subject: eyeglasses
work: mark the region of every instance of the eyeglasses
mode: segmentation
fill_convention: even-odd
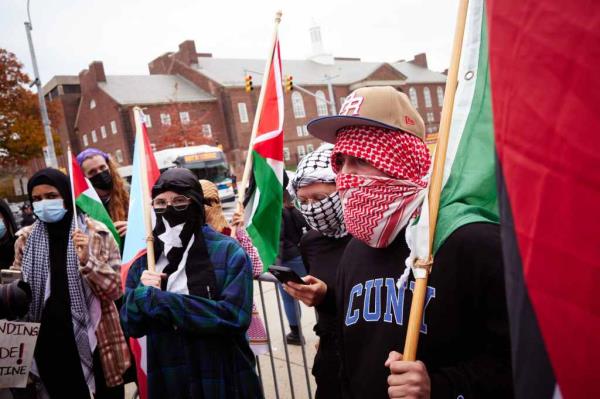
[[[329,195],[327,194],[316,194],[311,197],[311,198],[298,197],[294,200],[294,204],[298,209],[301,205],[305,205],[312,204],[320,202],[329,197]]]
[[[176,211],[183,211],[187,209],[191,202],[191,199],[182,195],[173,197],[170,203],[165,199],[153,199],[152,204],[154,210],[156,214],[164,213],[170,204]]]

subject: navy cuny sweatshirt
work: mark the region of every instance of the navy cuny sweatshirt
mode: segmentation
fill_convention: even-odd
[[[426,365],[431,381],[431,398],[512,398],[510,349],[499,226],[487,223],[473,223],[461,227],[451,234],[436,254],[427,289],[424,314],[417,356]],[[342,367],[342,383],[345,398],[387,398],[387,378],[390,373],[384,365],[390,351],[403,351],[414,282],[412,275],[407,284],[398,289],[397,282],[404,269],[404,262],[409,253],[403,230],[389,247],[381,249],[372,248],[357,239],[352,239],[346,248],[338,269],[337,301],[340,312],[339,342]]]

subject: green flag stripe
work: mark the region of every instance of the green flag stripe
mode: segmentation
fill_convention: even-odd
[[[495,152],[493,134],[493,120],[489,71],[487,29],[484,9],[481,27],[481,38],[476,78],[476,84],[471,106],[464,130],[452,166],[450,175],[443,189],[440,200],[440,206],[434,243],[434,253],[452,232],[466,224],[476,222],[499,222],[495,172]]]
[[[256,186],[256,191],[253,195],[259,202],[255,207],[249,221],[247,231],[259,253],[266,271],[269,266],[273,264],[279,251],[281,217],[283,202],[283,188],[274,171],[264,158],[253,150],[253,169]]]
[[[121,239],[109,215],[103,205],[103,204],[91,198],[84,194],[81,194],[76,200],[76,205],[85,213],[91,218],[100,222],[106,225],[106,226],[112,234],[116,241],[119,246],[121,245]]]

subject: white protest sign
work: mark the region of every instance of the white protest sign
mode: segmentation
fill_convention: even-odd
[[[4,320],[0,320],[0,388],[18,387],[19,388],[26,386],[28,377],[32,362],[35,347],[40,327],[40,323],[15,322]]]

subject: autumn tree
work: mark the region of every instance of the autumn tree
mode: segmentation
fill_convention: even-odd
[[[157,149],[161,149],[173,147],[181,147],[215,143],[213,136],[203,133],[203,125],[207,123],[208,112],[202,111],[198,117],[198,112],[193,112],[182,103],[177,101],[178,86],[176,82],[172,98],[165,111],[160,112],[170,114],[170,125],[162,127],[162,131],[154,141]],[[188,112],[189,119],[183,121],[180,115],[181,112]]]
[[[31,81],[27,74],[22,71],[23,66],[14,54],[0,47],[0,166],[6,171],[20,168],[33,158],[43,156],[42,149],[46,144],[37,95],[30,90],[28,85]],[[60,115],[56,106],[48,103],[48,112],[52,121],[56,123],[60,122]],[[58,136],[54,131],[53,135],[57,150],[61,147],[58,144]]]

